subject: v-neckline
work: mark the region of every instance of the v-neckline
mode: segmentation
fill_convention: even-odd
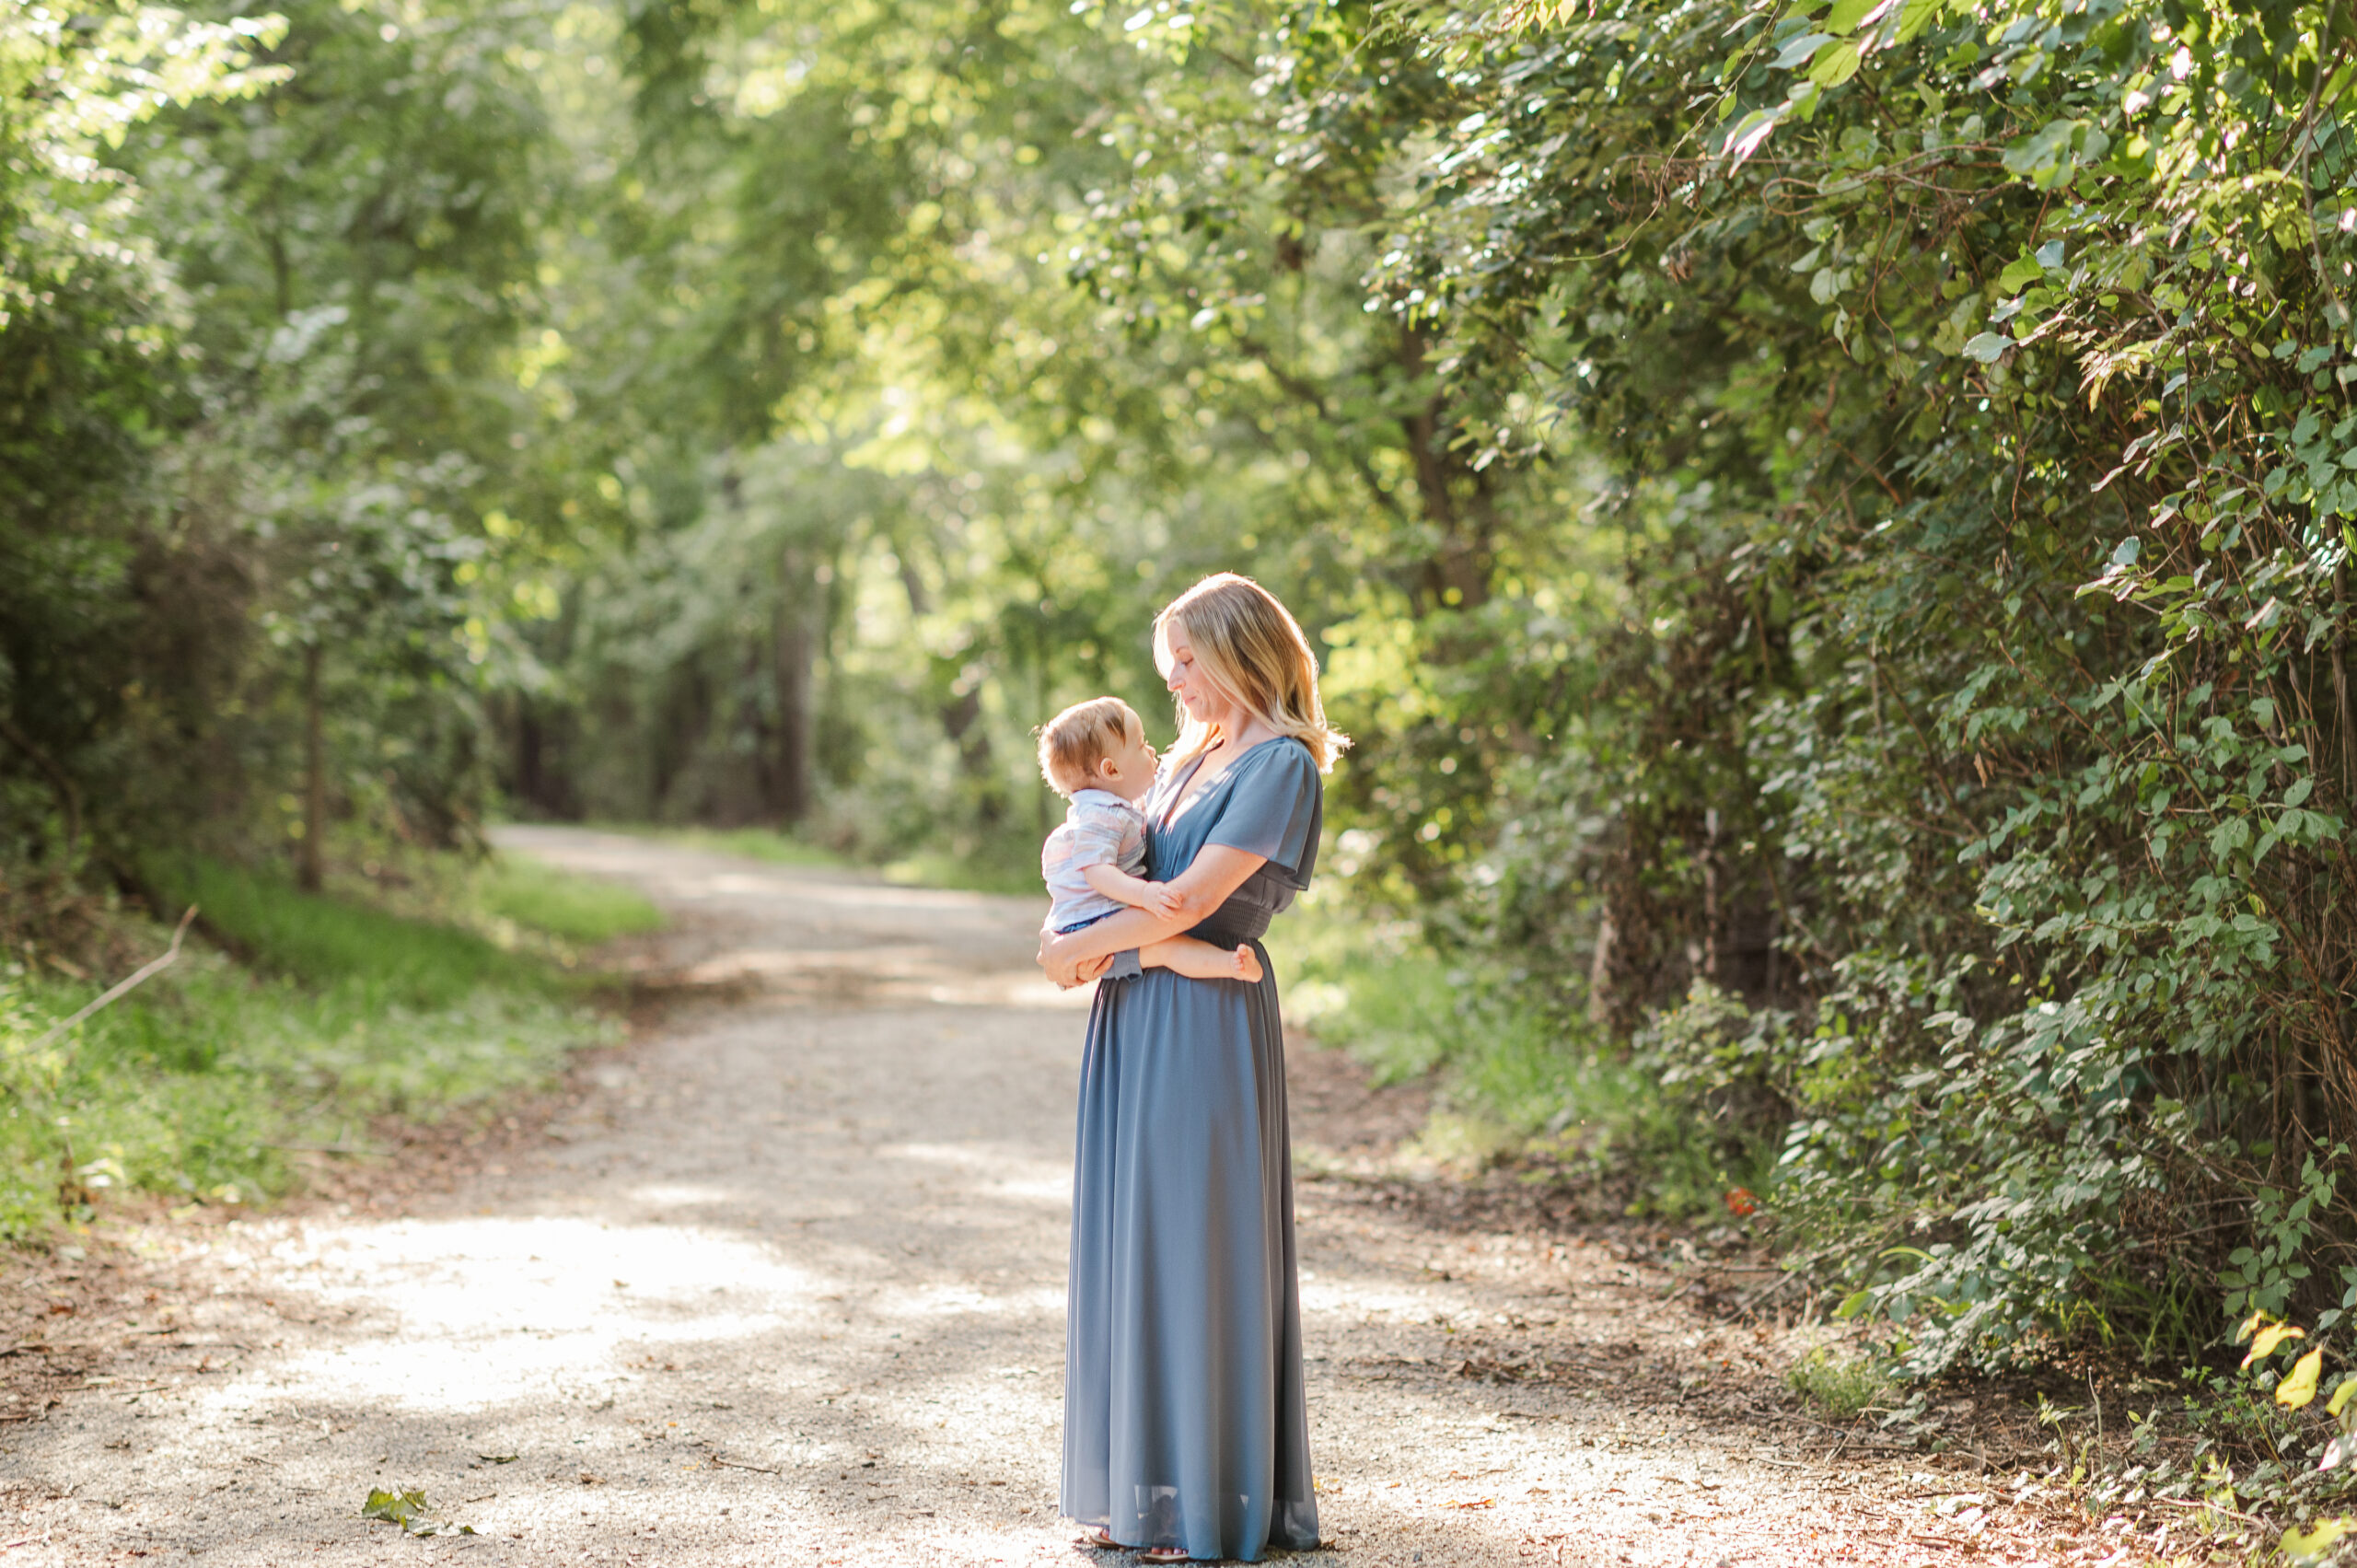
[[[1219,786],[1251,754],[1265,747],[1290,738],[1283,735],[1276,735],[1241,749],[1215,778],[1204,784],[1201,792],[1189,793],[1191,781],[1209,756],[1208,750],[1198,754],[1190,763],[1170,803],[1157,816],[1162,825],[1167,826],[1173,822],[1178,812],[1187,802]]]

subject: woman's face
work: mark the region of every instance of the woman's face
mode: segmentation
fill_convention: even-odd
[[[1176,695],[1192,719],[1208,724],[1220,725],[1228,717],[1232,704],[1227,696],[1198,668],[1185,628],[1175,619],[1166,623],[1164,641],[1167,660],[1164,669],[1167,688]]]

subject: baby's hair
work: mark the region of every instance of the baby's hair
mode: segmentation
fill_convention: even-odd
[[[1088,786],[1097,775],[1098,764],[1130,738],[1133,726],[1143,726],[1132,708],[1117,697],[1099,697],[1070,706],[1038,729],[1039,764],[1043,777],[1058,793],[1068,796]]]

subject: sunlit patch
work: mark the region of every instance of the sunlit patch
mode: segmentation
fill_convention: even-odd
[[[913,1291],[886,1293],[871,1303],[867,1309],[879,1317],[913,1319],[963,1316],[995,1317],[1050,1315],[1062,1318],[1066,1300],[1061,1281],[1052,1285],[989,1290],[961,1285],[943,1285]]]
[[[944,1166],[965,1171],[980,1179],[977,1189],[986,1190],[991,1197],[1030,1200],[1069,1208],[1073,1177],[1068,1164],[1019,1157],[993,1143],[968,1144],[901,1144],[881,1147],[877,1153],[889,1157]]]
[[[1301,1283],[1300,1298],[1304,1314],[1331,1313],[1357,1318],[1372,1311],[1422,1315],[1433,1310],[1430,1294],[1388,1288],[1337,1276]]]
[[[702,1228],[663,1225],[606,1226],[577,1218],[411,1220],[383,1225],[315,1229],[270,1248],[324,1304],[352,1303],[398,1325],[398,1337],[354,1339],[340,1353],[327,1350],[290,1355],[276,1366],[269,1398],[295,1401],[321,1398],[400,1409],[474,1410],[606,1386],[630,1376],[648,1346],[688,1347],[774,1339],[842,1286],[837,1278],[781,1259],[763,1244]],[[226,1408],[253,1402],[263,1390],[241,1380],[213,1396]],[[713,1189],[674,1188],[695,1202],[712,1201]]]
[[[741,1194],[715,1187],[687,1184],[656,1184],[634,1189],[627,1194],[628,1200],[654,1207],[689,1207],[733,1202],[741,1199]]]

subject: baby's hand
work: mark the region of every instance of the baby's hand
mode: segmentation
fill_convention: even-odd
[[[1258,983],[1263,977],[1263,970],[1253,949],[1248,945],[1238,945],[1233,955],[1236,978],[1250,983]]]
[[[1148,883],[1145,889],[1142,908],[1158,916],[1170,917],[1181,914],[1184,911],[1185,900],[1183,895],[1174,885],[1167,883]]]

